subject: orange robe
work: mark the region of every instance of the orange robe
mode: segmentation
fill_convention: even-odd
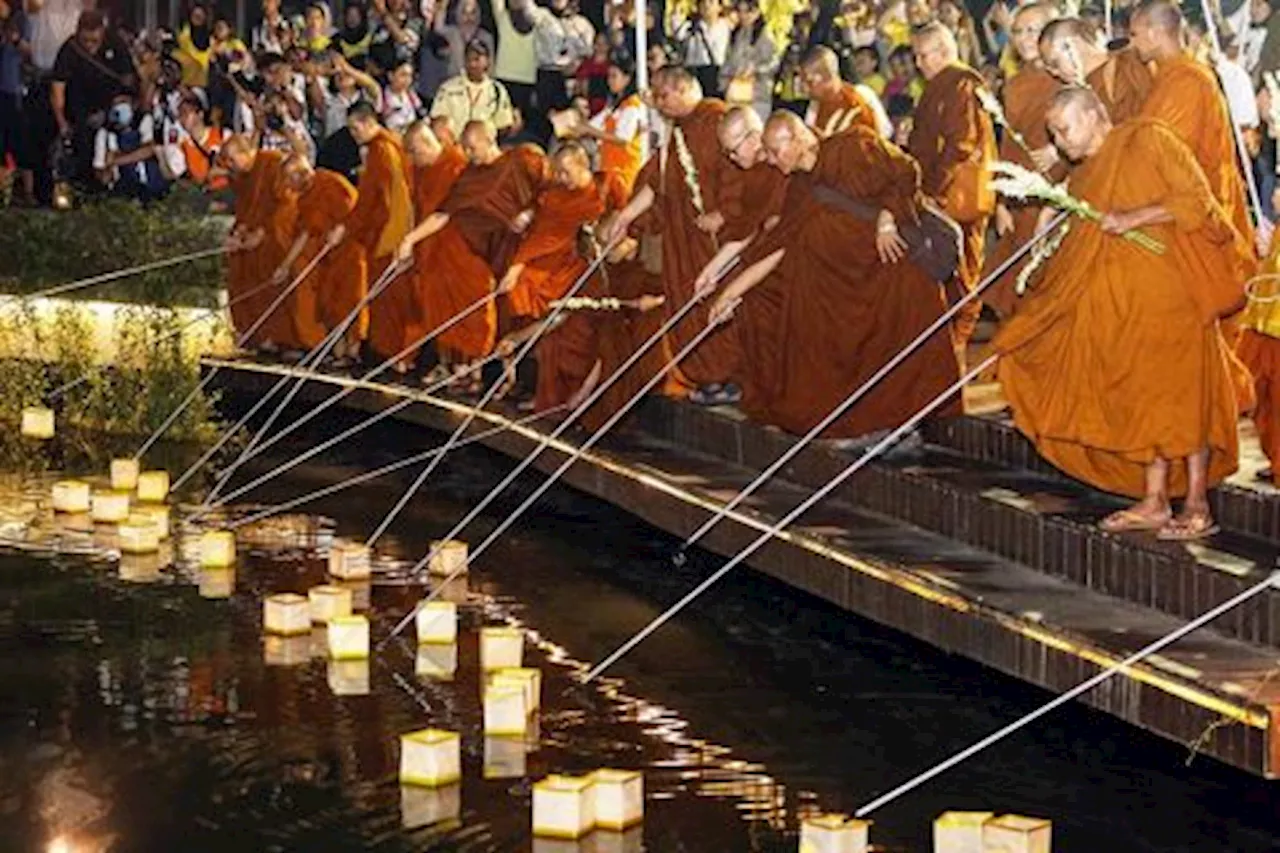
[[[876,224],[819,202],[812,193],[821,184],[873,208],[890,210],[900,222],[915,221],[921,196],[919,167],[910,156],[871,130],[856,128],[822,141],[814,171],[791,176],[781,222],[746,250],[743,269],[781,249],[786,250],[774,274],[744,296],[740,332],[751,358],[743,361],[754,376],[744,384],[743,407],[750,417],[798,434],[811,428],[944,312],[942,287],[909,261],[883,265],[875,249]],[[822,434],[825,438],[843,438],[899,426],[958,378],[958,368],[946,330],[936,333]],[[761,315],[769,320],[762,329],[752,319],[752,301],[762,298],[779,302]],[[944,415],[960,412],[958,395],[941,410]],[[772,278],[775,289],[766,289]]]
[[[363,247],[353,239],[344,236],[343,241],[330,250],[294,291],[290,313],[293,324],[293,336],[302,348],[309,350],[319,345],[329,329],[336,328],[367,292],[367,263]],[[345,222],[357,200],[357,190],[341,174],[320,169],[315,174],[310,187],[298,197],[298,233],[306,233],[308,240],[294,265],[293,275],[297,277],[325,246],[329,233]]]
[[[520,213],[532,207],[547,175],[546,157],[537,147],[524,145],[506,152],[491,164],[472,164],[460,174],[440,211],[449,215],[449,222],[439,231],[419,244],[422,252],[417,258],[426,279],[418,291],[419,307],[429,329],[439,327],[493,291],[496,277],[502,275],[521,238],[511,226]],[[493,300],[478,308],[435,338],[438,351],[456,361],[469,361],[490,354],[496,341],[498,318]]]
[[[944,69],[928,82],[916,110],[908,148],[920,164],[924,194],[939,201],[944,209],[962,228],[963,246],[960,269],[947,289],[953,302],[978,283],[983,263],[985,234],[996,200],[988,186],[990,163],[996,158],[996,142],[991,119],[981,106],[976,93],[987,84],[975,70],[960,64],[954,64]],[[971,336],[981,310],[981,302],[974,300],[955,319],[955,341],[958,346],[965,346]]]
[[[842,82],[838,93],[832,98],[819,100],[815,99],[816,112],[813,127],[823,138],[847,131],[850,127],[861,126],[879,133],[876,113],[852,83]]]
[[[391,283],[375,302],[375,310],[370,314],[369,343],[372,350],[384,359],[406,352],[430,332],[422,307],[421,292],[430,287],[434,272],[429,268],[430,258],[421,243],[415,247],[414,262],[409,271]],[[466,156],[457,145],[446,145],[436,162],[427,167],[409,167],[415,221],[419,223],[438,210],[467,164]],[[417,355],[410,350],[404,357],[410,360]]]
[[[399,140],[388,131],[382,129],[366,147],[363,169],[360,175],[357,200],[347,219],[348,238],[363,248],[368,262],[368,278],[377,280],[391,263],[396,249],[413,226],[412,198],[406,175],[405,156]],[[369,333],[370,313],[379,314],[386,290],[372,301],[349,329],[363,339]],[[392,284],[403,286],[404,275]],[[395,353],[378,353],[387,358]]]
[[[1252,413],[1261,447],[1274,470],[1280,460],[1280,301],[1268,301],[1280,291],[1275,280],[1261,280],[1256,285],[1259,299],[1252,300],[1238,318],[1242,331],[1236,351],[1241,360],[1253,376],[1256,405]],[[1274,275],[1280,272],[1280,240],[1273,240],[1272,250],[1261,271],[1265,274]]]
[[[1152,71],[1140,58],[1133,48],[1113,51],[1109,60],[1086,76],[1086,81],[1102,101],[1115,125],[1138,116],[1141,112],[1153,85]]]
[[[626,193],[630,195],[643,164],[642,153],[644,130],[643,126],[630,142],[624,144],[602,139],[599,144],[600,170],[607,174],[614,174],[618,176]],[[617,112],[623,109],[644,109],[643,101],[637,95],[631,95],[606,114],[603,123],[603,129],[607,134],[614,135],[618,133],[618,124]]]
[[[1036,443],[1039,453],[1063,471],[1105,491],[1139,498],[1144,492],[1144,468],[1156,458],[1182,459],[1208,446],[1211,485],[1234,471],[1237,463],[1236,403],[1218,318],[1237,309],[1243,296],[1241,271],[1251,251],[1215,198],[1190,149],[1161,123],[1138,119],[1114,128],[1098,152],[1072,172],[1072,193],[1103,211],[1125,211],[1162,204],[1175,217],[1172,223],[1143,227],[1145,232],[1165,245],[1165,254],[1155,254],[1121,238],[1104,234],[1094,223],[1072,219],[1068,235],[1043,268],[1016,313],[999,331],[992,345],[1000,353],[999,378],[1019,429]],[[1186,494],[1185,465],[1170,465],[1170,490],[1174,496]]]
[[[235,222],[249,232],[264,229],[264,239],[256,249],[235,253],[230,257],[228,267],[228,296],[232,300],[267,283],[284,260],[291,244],[296,208],[293,194],[288,189],[283,170],[284,155],[275,151],[258,151],[249,172],[232,178]],[[254,295],[231,304],[232,323],[239,336],[254,326],[280,294],[281,288],[265,287]],[[292,332],[288,316],[282,304],[243,343],[250,346],[265,342],[285,343]]]
[[[718,240],[695,226],[700,214],[690,187],[695,181],[701,198],[701,213],[722,212],[735,209],[742,184],[736,173],[740,171],[721,149],[718,139],[718,125],[727,108],[719,99],[703,99],[691,114],[674,122],[665,147],[650,158],[640,176],[640,182],[652,189],[656,197],[649,215],[661,236],[663,292],[666,298],[663,309],[668,317],[681,309],[692,298],[695,279],[717,251]],[[735,336],[724,326],[703,340],[682,362],[679,369],[693,384],[723,383],[733,378],[740,356]],[[691,310],[672,331],[670,343],[673,352],[682,348],[707,325],[708,307],[706,303]],[[677,140],[682,139],[695,175],[686,173]]]
[[[1046,113],[1049,101],[1062,86],[1052,75],[1040,68],[1031,67],[1023,69],[1004,85],[1003,94],[1005,115],[1010,126],[1022,136],[1028,148],[1035,151],[1051,143],[1046,123]],[[984,276],[993,271],[1034,235],[1043,206],[1028,202],[1003,199],[1013,218],[1013,230],[999,238],[986,260]],[[983,301],[990,305],[1004,318],[1015,311],[1018,299],[1015,289],[1016,276],[1025,264],[1025,260],[1012,267],[984,291]],[[1000,143],[1000,158],[1036,170],[1035,164],[1023,149],[1006,132]],[[1052,174],[1051,179],[1060,180],[1061,174]]]

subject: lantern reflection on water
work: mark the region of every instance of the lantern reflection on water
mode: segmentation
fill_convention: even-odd
[[[456,643],[434,644],[418,644],[415,660],[415,677],[447,682],[453,680],[458,666],[458,648]]]
[[[368,659],[330,659],[327,664],[327,679],[331,692],[337,696],[364,696],[370,693],[370,667]]]
[[[264,636],[263,645],[263,661],[268,666],[291,667],[310,662],[310,635],[285,636],[272,634]]]
[[[460,784],[455,783],[438,787],[425,787],[414,785],[402,785],[400,789],[401,795],[402,828],[409,830],[438,825],[440,829],[452,828],[449,824],[456,825],[460,822],[462,793]]]
[[[236,573],[233,567],[203,567],[199,570],[198,585],[199,593],[202,598],[214,600],[230,598],[234,592],[236,580]]]
[[[527,750],[523,735],[513,736],[486,734],[484,740],[483,779],[503,779],[524,777],[527,772]]]

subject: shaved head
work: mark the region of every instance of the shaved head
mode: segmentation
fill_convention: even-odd
[[[780,110],[773,113],[765,124],[762,135],[763,148],[767,162],[773,167],[789,175],[797,171],[810,171],[816,163],[816,158],[819,142],[813,131],[805,125],[802,119],[794,113],[786,110]]]
[[[1046,121],[1055,144],[1070,162],[1078,162],[1095,154],[1111,129],[1111,120],[1104,104],[1091,88],[1080,86],[1068,86],[1058,91],[1050,100],[1046,113]]]
[[[719,125],[718,136],[721,146],[735,164],[744,169],[752,167],[763,158],[762,135],[764,124],[757,113],[752,107],[744,105],[736,105],[727,110]]]
[[[312,183],[314,176],[314,170],[310,162],[305,156],[298,154],[291,154],[285,160],[282,166],[284,177],[289,187],[299,192],[305,191]]]
[[[403,141],[404,147],[414,165],[420,167],[430,166],[438,159],[443,149],[441,144],[427,122],[419,120],[410,124],[404,132]]]
[[[1044,68],[1061,81],[1070,84],[1082,84],[1088,75],[1108,61],[1110,56],[1102,43],[1099,32],[1092,24],[1076,17],[1054,19],[1046,24],[1039,37],[1039,56]]]
[[[555,181],[569,189],[581,189],[593,183],[590,154],[581,143],[574,141],[566,141],[556,149],[551,158],[551,167]]]
[[[842,85],[837,54],[830,48],[824,45],[811,47],[804,55],[800,67],[802,80],[810,97],[819,100],[829,99],[837,96]]]
[[[1182,36],[1185,24],[1185,20],[1179,6],[1167,0],[1143,0],[1132,13],[1129,28],[1131,43],[1141,59],[1148,62],[1169,59],[1180,54],[1183,48]]]
[[[1039,40],[1043,30],[1056,14],[1056,9],[1049,3],[1033,2],[1018,9],[1011,22],[1011,41],[1020,62],[1025,65],[1034,64],[1040,60]]]
[[[800,63],[802,68],[821,68],[834,75],[839,75],[839,62],[837,54],[829,47],[825,45],[815,45],[805,52]]]
[[[226,168],[235,173],[242,173],[248,171],[252,166],[256,157],[256,150],[250,138],[242,134],[235,134],[224,142],[219,152],[219,159]]]
[[[958,61],[959,57],[958,46],[954,35],[950,29],[940,22],[934,21],[921,27],[912,34],[911,41],[918,69],[927,82],[948,66]]]
[[[1179,36],[1185,23],[1185,19],[1179,6],[1169,0],[1143,0],[1136,7],[1131,16],[1131,21],[1140,19],[1167,35]]]
[[[703,97],[702,87],[696,77],[683,66],[667,66],[654,73],[653,92],[655,105],[665,118],[678,119],[691,113]]]
[[[460,143],[469,160],[474,164],[485,165],[491,163],[498,158],[501,154],[497,144],[497,135],[495,126],[489,120],[473,120],[468,122],[464,128],[460,137]]]

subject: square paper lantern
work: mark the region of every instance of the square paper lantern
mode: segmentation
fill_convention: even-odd
[[[133,583],[152,583],[161,579],[163,570],[167,564],[166,560],[160,553],[132,554],[122,554],[119,564],[118,573],[120,580]]]
[[[54,511],[60,513],[85,513],[91,510],[91,490],[88,483],[75,480],[57,481],[52,488],[52,502]]]
[[[110,464],[110,480],[112,490],[130,492],[137,488],[140,472],[140,462],[136,459],[128,458],[126,459],[113,459]]]
[[[1051,853],[1051,821],[1011,814],[1001,816],[988,821],[983,828],[984,845],[986,853]]]
[[[120,551],[124,554],[148,554],[157,553],[160,549],[160,537],[158,528],[147,519],[136,516],[130,516],[127,521],[118,525],[117,532]]]
[[[480,657],[482,670],[489,671],[506,668],[518,668],[522,666],[524,636],[520,629],[505,627],[487,627],[481,629],[480,640]]]
[[[234,569],[229,567],[205,567],[200,570],[198,589],[201,597],[207,599],[226,599],[231,597],[234,592],[236,580],[236,574]]]
[[[327,679],[331,692],[336,696],[364,696],[370,693],[370,668],[368,659],[336,660],[332,659],[327,662]]]
[[[21,433],[23,437],[41,440],[48,440],[53,438],[55,433],[55,420],[53,410],[41,407],[29,407],[22,410],[21,421]]]
[[[266,597],[263,602],[264,618],[264,631],[270,634],[289,635],[309,635],[311,628],[311,617],[308,599],[295,593],[280,593]]]
[[[826,814],[805,819],[802,823],[799,850],[803,853],[867,853],[868,847],[869,822],[853,819],[841,814]]]
[[[133,507],[131,516],[142,519],[156,527],[157,534],[162,541],[168,539],[171,533],[170,524],[171,515],[169,507],[161,505],[143,505]]]
[[[137,479],[137,496],[139,501],[147,503],[162,503],[168,498],[170,487],[170,480],[169,473],[164,470],[153,470],[140,473]]]
[[[458,647],[456,643],[442,644],[428,643],[418,645],[415,660],[415,673],[417,677],[447,682],[452,681],[456,673],[458,662]]]
[[[367,545],[345,542],[335,542],[329,551],[328,572],[333,577],[345,580],[365,580],[371,577],[371,550]]]
[[[486,735],[484,740],[483,779],[498,779],[521,778],[527,774],[527,749],[522,737]]]
[[[91,517],[95,523],[118,523],[126,520],[130,512],[130,497],[128,493],[116,491],[95,491],[91,499]]]
[[[526,703],[526,693],[521,685],[491,685],[485,690],[483,698],[483,717],[485,733],[495,735],[522,736],[527,729],[527,721],[530,711]]]
[[[533,785],[533,835],[538,836],[571,839],[581,838],[591,832],[595,824],[595,816],[593,810],[592,781],[588,778],[552,775]]]
[[[233,566],[236,561],[236,540],[234,534],[229,531],[207,531],[201,535],[199,542],[199,550],[200,566],[207,568],[227,568]]]
[[[308,591],[309,611],[310,621],[314,623],[325,624],[336,618],[342,618],[352,615],[351,591],[341,586],[325,584],[313,587]]]
[[[301,665],[310,662],[310,636],[303,635],[285,636],[273,634],[269,634],[264,637],[263,648],[263,661],[268,666],[290,667]]]
[[[327,624],[329,655],[333,660],[352,660],[367,659],[369,655],[369,622],[365,616],[353,615],[329,620]]]
[[[494,671],[488,675],[488,684],[494,685],[509,684],[519,686],[526,692],[526,705],[530,713],[537,711],[540,707],[541,670],[534,668],[508,668]]]
[[[455,603],[444,601],[429,601],[421,603],[415,616],[418,644],[454,644],[457,639],[457,607]]]
[[[466,542],[457,540],[438,540],[431,543],[429,553],[433,554],[428,564],[429,574],[438,577],[452,577],[466,574],[468,561],[468,547]]]
[[[426,729],[401,736],[401,756],[399,776],[401,784],[433,788],[446,786],[461,781],[461,752],[460,737],[457,733],[434,729]]]
[[[983,825],[995,815],[991,812],[945,812],[934,821],[934,853],[983,853]]]
[[[401,803],[402,825],[405,830],[412,830],[430,826],[454,824],[460,820],[462,795],[460,784],[454,784],[433,788],[407,785],[401,786]]]
[[[590,775],[594,802],[593,809],[596,827],[619,831],[627,829],[642,822],[644,811],[644,797],[643,776],[640,772],[611,769],[600,769]]]

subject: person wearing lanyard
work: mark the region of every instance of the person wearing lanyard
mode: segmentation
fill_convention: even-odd
[[[431,118],[447,118],[453,133],[459,135],[470,121],[483,120],[491,122],[501,136],[506,136],[517,130],[515,114],[506,87],[489,76],[490,50],[486,42],[474,40],[466,46],[464,61],[464,73],[445,81],[438,91],[431,110]]]

